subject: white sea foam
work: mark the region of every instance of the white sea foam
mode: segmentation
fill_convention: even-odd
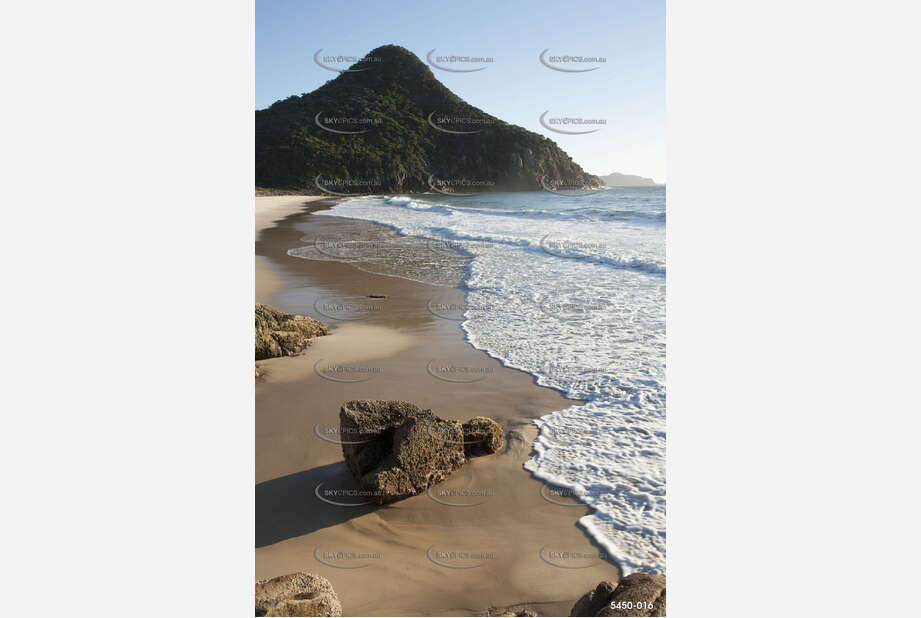
[[[524,466],[536,476],[551,483],[578,491],[581,499],[596,510],[579,522],[626,571],[665,573],[665,314],[664,190],[628,192],[608,191],[566,200],[550,193],[484,194],[469,198],[422,196],[366,197],[349,199],[320,214],[373,221],[393,227],[403,234],[443,240],[473,256],[466,278],[467,306],[462,327],[471,343],[510,366],[532,373],[539,383],[587,402],[539,418],[540,433],[534,445],[535,455]]]

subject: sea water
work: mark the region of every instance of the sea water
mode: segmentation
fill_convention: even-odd
[[[467,254],[466,266],[459,277],[467,298],[461,326],[471,344],[510,366],[533,374],[539,384],[558,389],[571,398],[588,401],[544,416],[537,421],[540,431],[526,469],[552,485],[567,488],[596,510],[579,522],[625,572],[665,573],[666,509],[665,466],[665,187],[643,187],[571,192],[481,193],[470,195],[428,194],[347,198],[329,210],[315,213],[374,222],[393,228],[409,241],[428,244],[435,254]],[[452,280],[441,273],[419,274],[418,256],[409,277],[435,283]],[[431,260],[431,268],[437,270],[446,260]]]

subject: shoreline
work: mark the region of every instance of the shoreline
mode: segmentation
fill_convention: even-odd
[[[259,242],[263,231],[274,226],[278,222],[294,214],[304,211],[310,203],[323,198],[316,196],[298,195],[300,196],[270,196],[257,198],[254,213],[254,222],[255,226],[254,241]],[[276,275],[275,269],[271,268],[264,257],[257,254],[255,258],[255,296],[256,302],[266,302],[264,298],[270,298],[282,285],[281,281]]]
[[[619,569],[610,562],[586,559],[578,563],[552,557],[568,553],[596,555],[603,552],[576,523],[590,508],[565,498],[545,499],[553,492],[523,467],[538,431],[532,420],[579,402],[535,383],[533,375],[507,367],[470,344],[458,321],[440,318],[427,309],[427,301],[447,288],[362,270],[347,262],[309,260],[288,255],[286,250],[305,245],[303,238],[375,224],[308,214],[336,202],[315,195],[256,198],[257,228],[262,203],[277,210],[256,232],[256,300],[288,312],[311,316],[330,326],[332,334],[316,339],[302,356],[259,361],[267,375],[256,384],[256,580],[303,570],[329,578],[342,602],[344,615],[484,615],[487,608],[527,604],[543,615],[567,615],[575,600],[602,580],[619,581]],[[507,446],[503,453],[473,460],[433,489],[451,496],[440,501],[424,494],[382,507],[327,505],[317,499],[317,485],[346,487],[350,482],[339,445],[321,438],[327,428],[338,427],[338,406],[350,399],[400,399],[431,409],[441,417],[464,421],[479,414],[497,419],[506,430]],[[474,383],[454,383],[436,379],[423,368],[436,357],[483,371],[487,378]],[[328,296],[371,307],[360,319],[338,319],[317,313],[318,302]],[[431,561],[428,552],[474,552],[487,557],[477,568],[447,569]],[[314,368],[325,364],[378,371],[370,380],[345,383],[321,377]],[[352,568],[336,568],[316,556],[355,554],[378,556]],[[444,502],[475,502],[471,497],[485,498],[475,506],[447,506]]]

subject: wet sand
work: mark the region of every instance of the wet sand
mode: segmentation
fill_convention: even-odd
[[[322,200],[321,196],[273,196],[271,197],[257,197],[254,216],[255,228],[255,241],[259,241],[263,230],[273,227],[275,222],[283,220],[293,214],[305,211],[310,202]],[[266,263],[267,258],[256,254],[256,302],[263,302],[281,287],[281,281],[275,274],[275,270]]]
[[[283,310],[318,318],[334,330],[318,340],[300,357],[259,361],[266,374],[256,386],[256,578],[262,579],[296,571],[316,572],[330,580],[347,615],[485,615],[487,608],[526,604],[542,615],[568,615],[575,600],[602,580],[618,581],[618,567],[597,558],[600,550],[575,523],[590,509],[565,497],[557,497],[522,467],[537,431],[531,419],[577,403],[535,383],[529,374],[509,369],[466,343],[457,320],[436,316],[431,299],[462,298],[461,291],[365,272],[348,263],[306,260],[287,255],[287,249],[307,245],[311,237],[340,234],[357,223],[333,217],[315,217],[308,213],[329,203],[287,196],[283,198],[257,198],[257,219],[262,200],[272,200],[277,213],[288,207],[290,213],[271,227],[266,216],[256,241],[256,299]],[[506,429],[507,449],[500,454],[473,459],[449,479],[425,494],[384,506],[362,505],[362,498],[348,492],[358,488],[344,464],[340,445],[335,442],[340,404],[351,399],[401,399],[429,408],[442,417],[464,421],[479,414],[495,418]],[[437,368],[447,365],[470,369],[479,381],[447,381]]]

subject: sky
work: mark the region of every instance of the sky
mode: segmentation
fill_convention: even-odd
[[[488,67],[477,72],[450,72],[431,67],[436,78],[465,101],[505,121],[551,138],[589,173],[604,175],[615,172],[651,177],[659,183],[666,182],[665,0],[524,1],[468,0],[452,3],[413,0],[336,2],[256,0],[255,105],[258,110],[290,95],[310,92],[339,74],[317,66],[312,57],[321,48],[322,55],[363,56],[380,45],[395,44],[409,49],[423,61],[433,48],[436,56],[467,56],[492,58],[493,62],[476,64],[439,63],[450,68]],[[605,120],[599,131],[582,135],[563,135],[543,127],[539,118],[547,110],[547,118],[567,117]],[[547,56],[564,55],[606,59],[599,63],[553,65],[567,68],[600,67],[590,72],[570,73],[551,70],[540,63],[540,54],[548,48]]]

